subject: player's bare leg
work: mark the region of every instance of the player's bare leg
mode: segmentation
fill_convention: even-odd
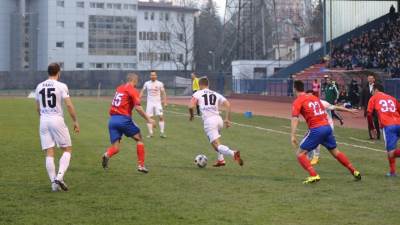
[[[334,157],[345,167],[349,170],[355,179],[356,181],[361,180],[361,175],[359,171],[358,171],[354,168],[349,160],[346,155],[342,152],[341,152],[336,148],[329,151],[333,157]]]
[[[59,185],[54,182],[54,181],[56,177],[56,170],[54,160],[54,148],[50,148],[45,150],[46,154],[46,169],[48,173],[49,178],[51,182],[51,187],[53,192],[59,191]]]
[[[159,116],[159,120],[160,136],[162,138],[166,138],[166,136],[164,132],[165,127],[165,123],[164,116],[162,115]]]
[[[215,150],[216,151],[220,154],[222,155],[222,157],[219,155],[217,156],[224,161],[219,162],[219,159],[218,160],[216,164],[214,166],[218,167],[219,166],[225,165],[225,160],[222,158],[226,155],[231,156],[233,157],[235,161],[237,161],[240,166],[243,166],[243,161],[240,156],[240,151],[234,151],[232,150],[227,146],[221,144],[219,139],[215,139],[211,144]],[[217,165],[220,164],[222,165]]]
[[[147,123],[148,133],[147,138],[152,138],[154,136],[153,129],[154,127],[155,129],[155,124],[149,123]],[[153,119],[152,115],[150,118]]]
[[[59,170],[54,181],[55,183],[59,185],[62,190],[67,191],[68,191],[68,187],[64,181],[64,176],[69,166],[70,160],[71,159],[72,147],[67,147],[63,148],[60,148],[63,150],[63,154],[60,159],[59,164]]]
[[[145,164],[145,150],[143,141],[142,137],[140,133],[137,134],[132,137],[136,142],[137,144],[137,163],[138,165],[137,170],[140,172],[144,173],[148,173],[149,172],[147,168],[146,169],[144,162]]]
[[[316,171],[315,171],[308,158],[307,157],[308,152],[305,150],[299,149],[296,154],[299,163],[303,168],[305,170],[309,173],[309,177],[304,180],[303,183],[306,184],[315,183],[321,180],[320,179],[320,178]]]
[[[102,159],[102,167],[105,169],[109,168],[108,167],[108,163],[110,158],[114,155],[118,153],[120,148],[119,146],[120,144],[120,140],[119,140],[115,142],[107,149],[107,151],[103,154]]]

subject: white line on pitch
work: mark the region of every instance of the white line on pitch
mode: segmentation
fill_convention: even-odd
[[[371,141],[359,139],[354,137],[350,137],[348,138],[356,141],[372,144],[374,144],[376,143]]]
[[[288,132],[276,130],[273,129],[256,126],[233,122],[231,123],[241,127],[243,127],[252,128],[269,132],[274,133],[282,134],[286,135],[290,135],[290,133]],[[338,142],[337,140],[337,143],[343,145],[361,149],[365,149],[377,152],[382,152],[386,153],[386,151],[365,146],[352,144],[347,143],[343,142]],[[179,115],[186,115],[188,114],[184,113],[173,111],[166,111],[168,112]],[[303,137],[303,135],[296,135],[299,137]],[[198,117],[197,115],[196,117]]]

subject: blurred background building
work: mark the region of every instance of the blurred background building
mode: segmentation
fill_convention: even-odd
[[[109,0],[105,1],[87,0],[2,0],[0,4],[0,29],[3,33],[0,37],[0,71],[21,70],[45,70],[49,62],[58,62],[66,71],[81,70],[127,70],[140,69],[177,70],[183,68],[190,69],[193,61],[192,48],[193,50],[194,14],[197,10],[192,8],[176,6],[166,2],[139,2],[135,0]]]

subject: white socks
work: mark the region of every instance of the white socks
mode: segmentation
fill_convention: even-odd
[[[153,124],[151,123],[147,123],[148,130],[150,135],[153,135]]]
[[[159,121],[160,132],[163,134],[164,132],[165,122],[163,121]]]
[[[320,144],[314,151],[314,155],[315,157],[319,157],[320,155]]]
[[[53,182],[56,176],[54,160],[54,157],[52,157],[46,156],[46,167],[50,181]]]
[[[218,152],[217,153],[217,160],[220,161],[224,161],[224,155]]]
[[[56,177],[57,180],[63,180],[64,175],[68,168],[70,162],[71,154],[70,152],[64,152],[61,158],[60,157],[59,166],[59,171]]]
[[[218,152],[223,155],[234,156],[234,151],[233,151],[228,147],[224,145],[219,145],[218,148]]]
[[[164,121],[159,121],[160,133],[164,134],[162,133],[164,133],[165,123]],[[150,135],[153,135],[153,124],[149,123],[147,123],[147,127]]]

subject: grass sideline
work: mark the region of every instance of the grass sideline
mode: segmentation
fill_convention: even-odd
[[[134,142],[125,138],[120,153],[110,160],[110,170],[104,171],[100,165],[100,156],[108,145],[107,121],[109,101],[104,99],[74,99],[82,131],[80,135],[72,135],[74,150],[70,168],[65,178],[71,189],[68,193],[51,193],[49,182],[44,165],[44,156],[40,149],[38,130],[38,120],[32,99],[18,98],[0,98],[1,108],[0,116],[2,160],[0,164],[0,224],[153,224],[158,225],[181,224],[229,224],[233,225],[280,224],[398,224],[397,214],[399,179],[388,179],[383,176],[388,168],[384,153],[347,146],[339,146],[349,157],[353,163],[364,175],[363,182],[353,182],[350,174],[326,152],[322,152],[321,164],[316,167],[323,179],[317,185],[302,185],[301,180],[307,175],[298,164],[287,135],[238,126],[223,131],[223,143],[241,150],[246,164],[242,169],[230,160],[225,168],[212,168],[198,169],[193,163],[194,155],[201,153],[206,154],[211,162],[216,158],[203,132],[200,119],[190,124],[185,116],[166,111],[166,125],[167,139],[155,138],[146,141],[147,163],[150,173],[146,175],[135,172],[136,155]],[[288,132],[289,120],[257,116],[247,119],[239,114],[234,114],[234,122]],[[338,142],[355,143],[351,138],[365,139],[365,131],[337,128]],[[383,150],[383,143],[376,144],[368,143],[357,144]],[[172,105],[167,110],[186,113],[186,108]],[[146,135],[144,121],[134,115],[135,119]]]

